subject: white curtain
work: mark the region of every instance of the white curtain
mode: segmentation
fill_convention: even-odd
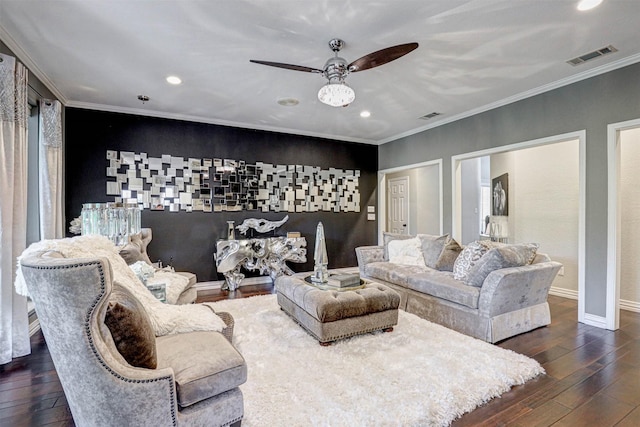
[[[26,297],[17,294],[14,289],[16,266],[16,259],[26,247],[27,179],[27,70],[11,56],[0,54],[0,232],[0,364],[10,362],[12,358],[30,354],[30,348],[27,303]]]
[[[64,227],[62,189],[62,138],[61,105],[59,101],[42,100],[40,105],[39,124],[39,201],[40,239],[56,239],[64,237]]]

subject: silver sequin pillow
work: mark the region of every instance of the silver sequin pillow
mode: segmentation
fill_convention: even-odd
[[[493,271],[500,269],[514,267],[518,267],[531,264],[536,255],[539,244],[533,243],[527,243],[525,244],[514,244],[497,247],[490,250],[479,259],[469,271],[465,283],[470,286],[481,287],[489,274]]]
[[[466,282],[468,281],[468,275],[470,270],[483,255],[490,250],[493,245],[487,241],[474,241],[466,246],[455,260],[453,268],[453,275],[454,279]]]

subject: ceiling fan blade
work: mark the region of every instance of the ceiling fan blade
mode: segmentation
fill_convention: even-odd
[[[250,62],[264,65],[287,69],[298,71],[317,73],[323,73],[323,70],[318,69],[304,66],[287,64],[283,63],[265,61],[257,60],[250,60]]]
[[[371,53],[360,58],[351,63],[348,67],[350,72],[355,72],[370,69],[387,63],[397,59],[409,53],[414,50],[419,46],[417,42],[413,42],[387,48]]]

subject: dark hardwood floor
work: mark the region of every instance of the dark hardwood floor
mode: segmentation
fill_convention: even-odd
[[[618,426],[623,427],[640,426],[640,314],[626,311],[621,312],[620,330],[613,332],[577,323],[577,301],[551,296],[549,300],[552,313],[552,325],[500,342],[499,346],[533,357],[545,368],[547,374],[513,389],[454,422],[452,426]],[[0,426],[73,426],[73,421],[41,332],[32,337],[32,354],[0,367]],[[241,298],[274,292],[271,285],[242,286],[233,293],[218,290],[200,292],[198,302],[215,301],[228,298]]]

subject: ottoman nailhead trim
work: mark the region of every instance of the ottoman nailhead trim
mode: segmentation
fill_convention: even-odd
[[[347,338],[358,335],[368,333],[379,331],[384,329],[391,328],[396,326],[396,324],[390,324],[390,325],[373,328],[362,330],[354,333],[344,334],[336,336],[333,336],[325,339],[323,342],[328,342],[335,341],[341,339]],[[318,340],[318,337],[314,337],[317,338]]]

